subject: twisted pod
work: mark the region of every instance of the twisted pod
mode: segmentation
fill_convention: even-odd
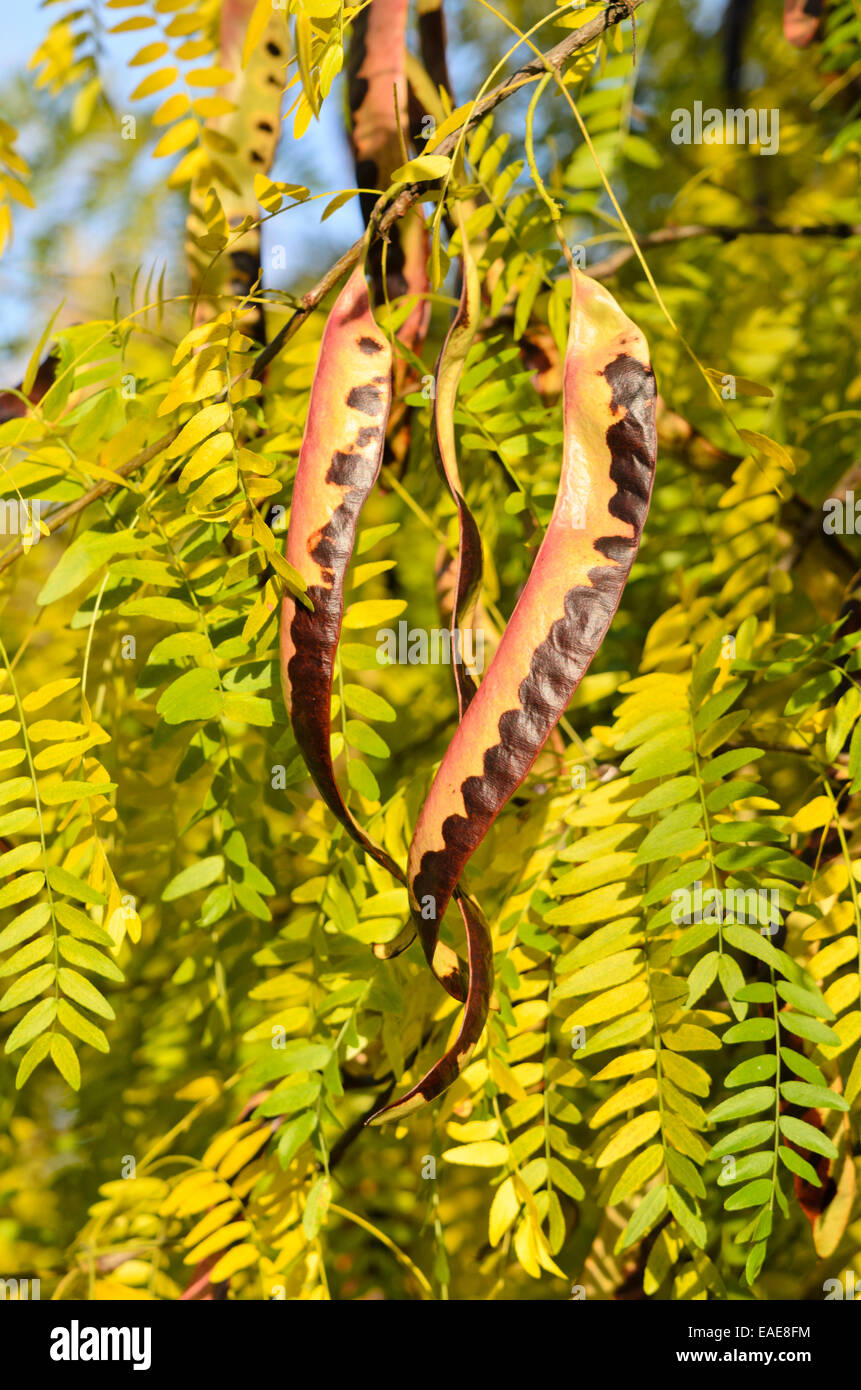
[[[417,931],[430,967],[453,996],[466,1001],[460,1029],[451,1048],[404,1096],[371,1116],[372,1125],[407,1114],[439,1096],[465,1067],[484,1027],[492,995],[493,961],[489,927],[478,905],[458,887],[463,869],[496,817],[525,777],[565,709],[608,629],[635,557],[649,505],[656,457],[655,386],[645,338],[604,287],[572,267],[572,301],[563,379],[564,453],[555,509],[532,570],[480,688],[457,687],[462,717],[431,786],[415,828],[406,875],[412,922],[395,947],[401,950]],[[297,743],[320,794],[354,839],[402,883],[405,877],[394,861],[359,828],[342,800],[332,765],[329,741],[332,677],[343,612],[343,583],[362,506],[378,476],[391,391],[391,349],[373,320],[363,271],[357,268],[336,301],[323,334],[297,473],[287,541],[287,559],[306,579],[313,612],[288,595],[282,611],[282,675]],[[462,302],[437,366],[434,430],[438,460],[458,504],[460,527],[458,596],[453,623],[466,612],[480,575],[480,548],[473,545],[474,524],[462,500],[449,415],[474,326],[477,278],[467,257]],[[453,896],[462,914],[468,945],[467,969],[439,938],[439,925]]]
[[[655,384],[644,336],[603,286],[572,267],[572,299],[563,381],[564,434],[562,468],[554,512],[529,577],[483,681],[453,736],[420,813],[410,850],[407,877],[413,919],[428,961],[437,951],[439,925],[468,860],[509,798],[522,782],[570,700],[608,630],[636,555],[649,505],[656,457]],[[468,1006],[488,997],[487,982],[471,980],[466,1012],[459,1035],[446,1058],[443,1086],[438,1062],[403,1098],[377,1112],[371,1123],[396,1118],[435,1098],[465,1067],[486,1020],[487,1008]]]

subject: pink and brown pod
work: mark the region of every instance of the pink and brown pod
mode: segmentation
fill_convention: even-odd
[[[561,476],[554,512],[529,578],[480,687],[467,708],[442,761],[419,816],[409,855],[408,884],[413,920],[429,963],[437,952],[439,926],[469,859],[506,803],[525,778],[566,707],[609,628],[637,552],[650,500],[656,459],[655,384],[645,338],[604,287],[575,269],[572,273],[572,299],[563,388],[564,434]],[[467,1063],[486,1020],[492,958],[482,942],[486,926],[465,899],[471,973],[464,1024],[450,1052],[402,1098],[375,1114],[371,1123],[401,1116],[439,1095]]]

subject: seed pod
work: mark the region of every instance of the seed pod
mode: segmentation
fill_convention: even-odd
[[[259,208],[254,189],[255,176],[270,173],[282,127],[281,109],[289,50],[286,13],[274,6],[263,33],[243,64],[243,49],[257,0],[222,0],[218,22],[218,66],[234,74],[232,80],[219,89],[219,98],[232,104],[227,114],[207,118],[206,128],[218,142],[218,175],[214,191],[232,234],[223,254],[213,261],[212,248],[206,248],[208,180],[203,188],[192,188],[188,228],[191,236],[187,247],[193,292],[197,299],[194,319],[200,323],[210,319],[221,309],[223,297],[246,298],[261,275]],[[235,325],[259,343],[265,342],[266,328],[263,302],[249,302]],[[248,228],[239,234],[234,230],[244,223]]]
[[[342,625],[344,576],[352,554],[359,516],[379,473],[391,393],[391,347],[373,319],[363,269],[358,266],[339,295],[328,318],[317,363],[294,488],[285,557],[306,580],[313,612],[288,594],[283,600],[281,628],[281,668],[284,694],[296,740],[319,793],[356,842],[403,883],[403,873],[391,858],[360,829],[343,802],[336,780],[330,753],[331,697],[335,655]]]
[[[450,614],[451,652],[459,715],[461,719],[476,690],[475,680],[457,653],[463,654],[462,635],[472,617],[481,581],[482,567],[481,541],[476,523],[463,497],[455,446],[454,410],[458,386],[470,347],[475,335],[480,304],[480,286],[477,265],[469,249],[461,219],[460,226],[463,245],[463,284],[460,305],[448,333],[437,363],[434,380],[432,435],[435,459],[456,503],[458,519],[458,543]],[[433,972],[446,991],[461,1002],[467,997],[467,973],[456,954],[437,940],[430,961]],[[413,926],[410,922],[394,940],[373,946],[379,959],[390,959],[407,949],[416,936]]]
[[[490,932],[486,920],[475,902],[461,894],[458,900],[467,936],[469,983],[461,1026],[454,1044],[401,1099],[384,1107],[371,1116],[366,1123],[376,1125],[389,1120],[401,1118],[435,1099],[453,1083],[467,1064],[484,1027],[491,1001],[493,974],[493,953]]]
[[[783,30],[786,40],[799,49],[807,48],[816,36],[819,29],[824,8],[824,0],[784,0],[783,23]]]
[[[469,349],[475,336],[480,305],[480,286],[477,265],[466,240],[462,218],[460,227],[463,244],[463,283],[460,304],[445,341],[435,372],[433,415],[433,438],[436,458],[456,505],[459,531],[456,575],[450,624],[452,643],[452,661],[460,718],[462,718],[478,687],[462,659],[463,647],[462,635],[473,613],[482,577],[481,541],[476,523],[464,499],[455,448],[454,413],[457,392]]]
[[[409,9],[408,0],[373,0],[353,20],[350,49],[348,90],[352,144],[357,181],[361,190],[360,203],[365,224],[369,221],[379,195],[372,190],[386,190],[395,169],[402,165],[404,144],[409,139],[406,29]],[[408,292],[427,293],[427,241],[420,213],[412,212],[400,220],[387,241],[384,284],[382,263],[383,241],[375,241],[370,247],[368,261],[374,300],[377,306]],[[419,351],[430,319],[430,300],[421,298],[398,331],[401,339],[414,351]]]
[[[467,861],[508,799],[522,782],[567,705],[607,631],[635,556],[648,508],[655,461],[655,385],[645,339],[603,286],[573,269],[572,300],[563,389],[564,433],[562,470],[554,512],[527,583],[482,682],[446,752],[419,817],[409,854],[408,883],[412,913],[428,962],[436,955],[439,925]],[[435,916],[421,912],[422,903],[435,905]]]

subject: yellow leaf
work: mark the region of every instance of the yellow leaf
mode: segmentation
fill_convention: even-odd
[[[626,1111],[642,1105],[656,1096],[658,1089],[656,1077],[647,1077],[629,1083],[606,1099],[598,1108],[588,1122],[590,1128],[597,1129]]]
[[[266,1144],[270,1136],[269,1127],[255,1129],[231,1148],[218,1165],[218,1176],[228,1179],[234,1176],[254,1158]]]
[[[224,97],[218,96],[196,98],[192,103],[192,110],[203,119],[227,115],[237,110],[236,104]]]
[[[229,405],[225,402],[213,404],[196,413],[189,422],[185,425],[171,445],[164,451],[166,458],[173,458],[189,452],[215,431],[227,423],[230,415]]]
[[[22,707],[29,713],[40,709],[56,698],[79,685],[79,678],[66,678],[54,681],[27,695],[22,699]]]
[[[513,1178],[507,1177],[497,1190],[492,1201],[489,1217],[489,1239],[492,1246],[496,1246],[515,1220],[521,1204],[516,1195]]]
[[[640,1115],[623,1125],[621,1129],[615,1133],[596,1159],[596,1167],[604,1168],[622,1158],[647,1141],[659,1130],[661,1122],[660,1114],[656,1109]]]
[[[828,797],[822,795],[816,797],[804,807],[799,810],[791,820],[788,827],[792,832],[805,833],[829,824],[832,818],[832,804]]]
[[[654,1049],[650,1048],[623,1054],[612,1061],[594,1075],[593,1080],[598,1081],[604,1081],[609,1080],[643,1071],[654,1065],[656,1058]]]
[[[193,1248],[217,1230],[224,1226],[241,1207],[241,1203],[237,1197],[223,1202],[206,1213],[189,1232],[182,1243],[188,1248]]]
[[[152,118],[153,126],[169,125],[188,110],[190,104],[188,96],[184,93],[176,93],[165,100],[157,109]]]
[[[184,1258],[184,1264],[195,1264],[252,1232],[253,1228],[248,1221],[236,1221],[228,1224],[216,1230],[190,1251]]]
[[[215,1098],[220,1092],[220,1084],[214,1076],[203,1076],[180,1088],[175,1094],[175,1099],[195,1102],[204,1099]]]
[[[664,1158],[663,1144],[655,1144],[648,1147],[636,1155],[626,1167],[614,1186],[610,1196],[610,1205],[617,1205],[635,1193],[660,1167]]]
[[[179,75],[177,67],[169,66],[148,75],[135,89],[131,94],[131,100],[137,100],[142,99],[171,85]]]
[[[255,1246],[244,1244],[229,1250],[215,1266],[210,1274],[210,1279],[214,1284],[228,1280],[236,1273],[258,1262],[259,1256]]]
[[[193,142],[197,138],[198,124],[194,119],[188,118],[177,123],[163,135],[153,151],[153,157],[158,158],[169,156],[177,152]]]
[[[253,52],[258,45],[266,29],[273,10],[272,0],[256,0],[255,7],[248,21],[243,46],[241,60],[241,67],[245,68]]]
[[[217,87],[226,85],[233,80],[234,74],[229,70],[216,66],[210,68],[193,70],[185,75],[188,85],[194,87]]]
[[[71,1044],[65,1036],[55,1032],[50,1039],[50,1055],[60,1073],[70,1086],[76,1091],[80,1088],[81,1078],[80,1064]]]
[[[344,615],[343,629],[352,630],[390,623],[406,610],[407,605],[404,600],[365,600],[353,603]]]
[[[508,1154],[506,1146],[497,1141],[489,1140],[456,1147],[445,1151],[442,1156],[446,1161],[459,1165],[481,1167],[495,1167],[504,1163],[507,1159]]]
[[[604,992],[579,1009],[567,1020],[571,1027],[589,1027],[624,1014],[632,1013],[636,1008],[648,995],[648,984],[644,981],[635,981]]]

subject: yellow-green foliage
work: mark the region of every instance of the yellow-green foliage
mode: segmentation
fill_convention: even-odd
[[[720,59],[678,0],[646,0],[638,11],[638,73],[627,22],[576,57],[564,86],[591,134],[591,152],[559,87],[546,86],[533,131],[544,193],[529,168],[523,97],[481,121],[443,172],[446,197],[461,200],[486,299],[454,415],[465,490],[486,550],[479,618],[488,660],[551,513],[559,472],[558,350],[564,346],[569,292],[545,197],[556,200],[568,243],[586,249],[586,271],[630,242],[593,156],[640,237],[669,223],[750,226],[766,215],[775,222],[836,227],[834,235],[696,236],[646,252],[658,294],[633,256],[613,274],[613,292],[649,336],[660,393],[658,481],[640,555],[608,639],[539,760],[470,862],[467,879],[493,926],[497,1007],[465,1072],[433,1107],[391,1127],[363,1128],[364,1117],[437,1058],[457,1028],[458,1006],[439,989],[417,949],[384,963],[370,949],[404,927],[408,894],[357,849],[314,792],[291,733],[278,682],[280,597],[305,588],[283,557],[284,532],[324,313],[307,316],[262,373],[246,320],[263,303],[271,341],[318,270],[319,213],[336,211],[307,151],[324,101],[339,109],[343,47],[356,6],[292,4],[282,174],[231,187],[236,148],[218,124],[238,108],[221,91],[216,0],[107,0],[120,32],[142,31],[131,61],[138,140],[121,155],[159,182],[152,207],[173,240],[111,286],[103,263],[62,313],[49,237],[25,294],[36,308],[22,340],[22,403],[48,350],[58,366],[46,395],[0,425],[3,504],[39,498],[41,529],[2,538],[0,680],[0,1276],[35,1274],[56,1298],[176,1298],[195,1281],[227,1282],[230,1298],[612,1298],[622,1289],[658,1299],[822,1297],[824,1279],[861,1268],[857,1175],[861,1042],[861,748],[855,534],[823,534],[821,505],[856,461],[861,335],[857,265],[859,120],[821,75],[857,71],[859,22],[849,3],[831,7],[822,46],[801,54],[782,43],[777,15],[758,15],[747,42],[765,76],[746,102],[781,108],[781,159],[737,147],[671,145],[670,112],[721,89]],[[441,548],[456,545],[454,508],[431,463],[428,392],[414,387],[407,469],[386,469],[359,527],[334,693],[332,745],[340,781],[358,821],[400,863],[457,711],[448,667],[378,665],[379,628],[442,626],[434,580]],[[121,129],[106,92],[91,6],[51,27],[34,61],[40,93],[26,119],[61,128],[60,151],[32,161],[37,195],[57,164]],[[290,286],[200,301],[193,286],[262,224],[306,259]],[[427,190],[433,317],[419,375],[430,378],[452,307],[444,197]],[[27,232],[30,175],[11,126],[0,123],[0,240]],[[473,0],[458,15],[488,74],[516,37]],[[558,6],[533,41],[545,49],[601,8]],[[676,912],[698,884],[702,905],[745,893],[746,915]],[[268,1],[250,8],[249,60],[272,17]],[[519,29],[539,23],[543,10],[519,2],[505,10]]]

